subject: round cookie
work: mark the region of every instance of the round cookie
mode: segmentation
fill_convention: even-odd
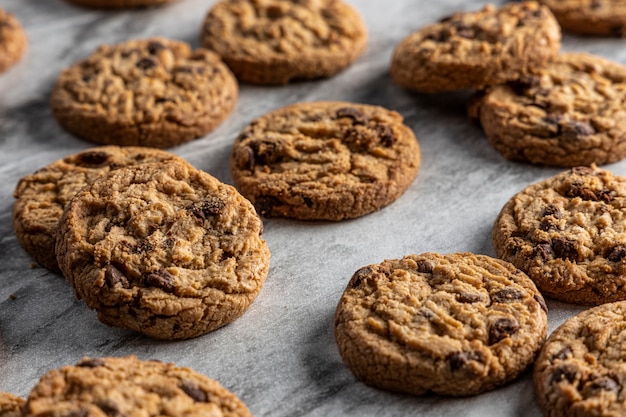
[[[498,257],[510,262],[528,274],[544,295],[567,302],[586,305],[600,304],[626,299],[626,202],[626,177],[615,176],[610,172],[593,167],[577,167],[529,186],[511,198],[504,206],[493,227],[493,242]]]
[[[626,415],[626,393],[624,386],[626,379],[626,361],[623,353],[626,346],[626,302],[617,302],[603,305],[584,311],[569,319],[552,333],[540,352],[534,367],[534,381],[536,397],[546,417],[591,417],[604,416],[617,417]]]
[[[148,417],[167,416],[171,417],[196,416],[251,417],[251,413],[240,399],[217,382],[189,368],[176,366],[171,363],[138,360],[135,356],[124,357],[84,358],[75,365],[52,370],[43,375],[30,393],[25,408],[25,415],[66,417],[79,416],[91,417],[110,416],[143,416]]]
[[[25,404],[25,400],[12,394],[4,392],[0,392],[0,417],[22,417],[21,407]]]
[[[560,47],[561,34],[559,26],[549,9],[534,2],[508,3],[498,9],[489,4],[477,12],[458,12],[434,24],[426,26],[403,39],[396,47],[391,61],[391,75],[394,82],[404,88],[427,93],[468,89],[499,83],[518,78],[532,68],[542,66],[557,53]]]
[[[75,4],[87,7],[110,9],[114,9],[131,8],[140,7],[155,6],[173,2],[178,0],[67,0]]]
[[[626,37],[626,2],[619,0],[538,0],[542,3],[549,7],[554,14],[563,29],[572,32],[587,35]]]
[[[367,32],[360,16],[354,9],[340,0],[305,0],[293,1],[271,0],[221,0],[210,10],[203,25],[202,42],[204,46],[217,52],[228,65],[240,81],[257,84],[285,84],[292,80],[313,79],[332,76],[352,64],[364,51],[367,43]]]
[[[17,19],[11,14],[0,8],[0,73],[6,70],[20,60],[26,50],[28,41],[25,32]]]
[[[261,238],[262,224],[252,205],[231,186],[222,183],[208,174],[180,161],[170,161],[120,168],[99,179],[74,197],[59,222],[56,243],[57,260],[62,271],[74,288],[76,296],[98,312],[99,319],[106,324],[128,328],[158,339],[183,339],[199,336],[233,321],[247,310],[261,290],[269,268],[269,250]]]
[[[153,148],[105,146],[85,150],[54,162],[21,179],[14,190],[15,202],[13,208],[13,226],[18,240],[24,249],[41,265],[55,272],[60,272],[55,255],[55,242],[58,222],[63,212],[77,192],[112,170],[131,165],[150,162],[159,162],[182,159],[171,153]]]
[[[507,159],[553,166],[570,167],[579,165],[604,164],[618,161],[626,157],[626,114],[622,102],[626,89],[626,67],[599,57],[582,53],[562,53],[542,68],[531,69],[530,73],[516,81],[486,89],[479,97],[473,99],[468,109],[470,117],[480,122],[493,147]]]
[[[529,278],[511,264],[487,256],[468,253],[447,254],[423,253],[360,268],[353,276],[339,301],[335,315],[335,336],[342,359],[357,378],[375,387],[418,395],[430,392],[456,396],[477,394],[497,387],[515,378],[531,363],[546,337],[547,327],[547,308],[541,295]]]
[[[148,146],[162,148],[171,147],[200,137],[210,132],[228,116],[235,106],[238,90],[236,79],[216,54],[205,49],[191,50],[189,44],[160,38],[152,38],[143,40],[131,40],[120,44],[100,46],[90,57],[61,72],[51,95],[51,105],[54,116],[66,130],[84,139],[101,144]]]
[[[402,116],[395,112],[376,106],[343,102],[313,102],[294,104],[271,112],[251,122],[236,139],[231,158],[231,169],[235,183],[242,193],[253,202],[260,213],[265,216],[287,217],[305,220],[339,220],[361,216],[386,206],[403,194],[417,174],[420,163],[420,149],[412,130],[402,123]]]

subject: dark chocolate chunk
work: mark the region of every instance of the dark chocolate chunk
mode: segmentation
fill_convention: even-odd
[[[568,121],[562,125],[561,129],[565,138],[571,140],[575,140],[582,136],[588,136],[596,133],[595,129],[587,122],[577,121]]]
[[[483,296],[481,294],[475,293],[461,292],[456,294],[456,300],[462,303],[472,303],[479,302],[483,300]]]
[[[553,219],[549,219],[545,218],[541,220],[539,224],[539,228],[540,230],[549,232],[550,231],[554,231],[558,229],[558,225],[555,223]]]
[[[432,273],[433,269],[433,265],[429,262],[424,260],[419,260],[417,263],[417,271],[421,273],[428,273],[428,274]]]
[[[566,364],[557,367],[553,372],[550,379],[551,383],[558,383],[562,381],[562,380],[566,380],[570,383],[574,382],[577,376],[577,372],[575,368]]]
[[[106,163],[110,159],[112,155],[106,152],[100,151],[89,151],[78,154],[76,158],[76,165],[81,166],[100,166]]]
[[[146,276],[146,285],[159,288],[168,293],[173,293],[175,290],[175,280],[174,276],[165,269],[162,269],[156,272],[151,273]]]
[[[364,125],[368,123],[369,119],[364,113],[357,109],[350,107],[344,107],[346,108],[341,108],[337,110],[336,115],[337,118],[348,118],[352,119],[354,125]]]
[[[622,260],[626,255],[626,245],[618,245],[614,247],[613,247],[607,256],[607,259],[612,262],[621,262]]]
[[[111,399],[107,399],[106,401],[101,404],[98,404],[99,407],[107,416],[112,417],[121,417],[123,416],[118,405],[112,400]]]
[[[398,140],[393,131],[389,126],[383,125],[376,125],[374,128],[379,139],[381,144],[386,147],[390,147],[395,144]]]
[[[145,240],[144,240],[137,244],[134,250],[138,253],[144,253],[153,251],[154,249],[153,245],[149,242]]]
[[[150,54],[154,55],[155,54],[159,51],[167,48],[161,43],[156,41],[152,41],[150,42],[149,42],[147,47]]]
[[[145,57],[136,62],[136,67],[143,70],[146,70],[157,66],[157,61],[152,58],[149,57]]]
[[[583,391],[592,391],[592,392],[601,390],[606,391],[611,391],[615,392],[619,391],[620,387],[619,383],[612,378],[608,376],[598,376],[585,384]]]
[[[550,259],[551,255],[553,252],[552,248],[549,244],[545,243],[541,243],[536,246],[534,250],[534,256],[539,256],[541,257],[543,261],[547,261]]]
[[[87,358],[78,362],[76,366],[81,367],[93,368],[103,366],[105,365],[105,363],[102,359],[94,358]]]
[[[543,311],[547,313],[548,312],[548,308],[543,297],[540,295],[537,294],[532,297],[538,302],[538,303]]]
[[[348,284],[349,289],[350,288],[355,288],[361,284],[363,282],[370,276],[372,272],[372,268],[369,266],[365,266],[356,271],[351,278]]]
[[[259,214],[263,216],[272,216],[273,211],[274,207],[282,205],[282,202],[277,198],[273,196],[260,196],[255,200],[254,204]]]
[[[558,237],[552,238],[552,248],[556,257],[559,258],[569,260],[572,262],[576,262],[578,258],[578,254],[575,243],[564,238]]]
[[[566,346],[558,352],[553,356],[553,360],[564,360],[572,356],[573,352],[572,352],[571,348]]]
[[[209,402],[209,397],[207,393],[199,387],[199,385],[191,381],[184,380],[180,383],[180,387],[185,394],[186,394],[196,402]]]
[[[553,205],[548,205],[544,210],[542,216],[544,217],[548,216],[552,216],[556,219],[560,219],[564,216],[563,215],[559,208]]]
[[[592,0],[591,5],[591,9],[598,9],[602,7],[603,3],[601,0]]]
[[[492,302],[497,303],[507,303],[518,302],[523,299],[523,295],[521,291],[515,288],[510,287],[506,287],[499,290],[492,294],[491,297]]]
[[[465,367],[471,361],[476,361],[480,362],[483,360],[482,356],[480,352],[474,351],[458,351],[449,354],[446,358],[451,372],[455,372]]]
[[[188,211],[199,220],[204,221],[209,219],[219,214],[225,206],[225,202],[219,198],[214,196],[210,196],[205,199],[201,201],[186,207],[187,212]]]
[[[519,79],[511,81],[508,84],[515,94],[520,95],[525,95],[530,89],[538,87],[540,85],[541,79],[540,77],[531,75],[522,75]]]
[[[513,318],[500,318],[495,321],[490,325],[489,330],[489,344],[492,345],[508,337],[516,332],[520,327],[518,322]]]
[[[120,284],[124,288],[129,288],[129,282],[124,273],[112,264],[108,264],[105,269],[104,279],[106,284],[109,288],[113,288],[115,285]]]
[[[267,165],[272,163],[278,160],[279,156],[278,147],[275,143],[261,140],[249,142],[249,148],[253,151],[254,159],[255,164],[263,165]]]

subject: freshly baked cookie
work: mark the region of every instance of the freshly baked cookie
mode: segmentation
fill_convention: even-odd
[[[308,220],[339,220],[361,216],[386,206],[403,194],[417,174],[420,163],[420,149],[412,130],[402,123],[402,117],[398,113],[376,106],[343,102],[312,102],[294,104],[271,112],[255,120],[243,130],[235,142],[231,158],[231,169],[235,183],[242,193],[254,203],[260,213],[265,216],[287,217]]]
[[[0,8],[0,72],[4,71],[19,61],[27,48],[27,37],[22,27],[17,19],[11,14]]]
[[[68,0],[71,2],[79,5],[88,7],[112,9],[126,8],[130,8],[160,5],[173,2],[178,0]]]
[[[617,417],[626,415],[626,392],[624,388],[626,381],[626,361],[623,353],[626,348],[626,320],[626,302],[617,302],[603,305],[584,311],[569,319],[553,332],[543,347],[534,366],[534,382],[537,399],[547,417],[589,417],[606,416]]]
[[[21,407],[25,404],[25,400],[12,394],[4,392],[0,392],[0,417],[22,417]]]
[[[60,272],[55,255],[55,238],[58,222],[64,210],[76,193],[110,171],[127,166],[150,162],[159,162],[182,159],[171,153],[153,148],[105,146],[88,149],[54,162],[21,179],[18,183],[14,192],[15,202],[13,208],[13,225],[18,240],[24,249],[41,265],[55,272]]]
[[[52,370],[42,376],[29,395],[25,408],[25,416],[51,416],[62,417],[83,416],[88,417],[111,416],[143,416],[147,417],[166,416],[174,417],[185,416],[251,417],[251,413],[240,399],[217,382],[191,369],[157,361],[142,361],[133,356],[127,357],[84,358],[75,365]]]
[[[124,167],[113,171],[76,195],[66,209],[59,223],[56,242],[57,260],[62,271],[74,288],[76,296],[98,312],[99,319],[107,324],[128,328],[158,339],[183,339],[201,335],[233,321],[247,310],[261,290],[268,271],[270,254],[265,242],[261,239],[262,223],[251,204],[233,188],[180,160]]]
[[[232,111],[236,102],[238,91],[237,83],[233,75],[215,54],[205,49],[191,50],[188,44],[161,38],[152,38],[144,40],[131,40],[120,44],[100,46],[90,57],[61,72],[51,95],[51,105],[54,116],[65,129],[78,136],[96,143],[120,145],[137,145],[167,148],[198,138],[208,133],[224,120]]]
[[[626,67],[599,57],[582,53],[565,53],[559,55],[543,67],[530,69],[530,73],[513,82],[488,88],[472,101],[469,107],[470,117],[480,122],[493,147],[508,159],[553,166],[571,167],[579,165],[604,164],[620,160],[626,157],[626,112],[624,112],[623,99],[626,92]]]
[[[477,12],[459,12],[436,23],[418,30],[401,41],[394,51],[391,64],[391,75],[394,82],[402,87],[421,92],[435,92],[459,90],[500,83],[518,78],[532,68],[543,66],[547,60],[556,55],[560,47],[561,34],[559,25],[547,7],[538,5],[535,1],[518,3],[508,3],[498,9],[489,4]]]
[[[547,330],[547,309],[542,296],[528,277],[509,263],[486,256],[467,253],[447,254],[424,253],[361,268],[353,275],[338,304],[335,316],[335,335],[341,357],[357,378],[370,385],[385,389],[419,395],[429,392],[447,395],[473,395],[492,389],[515,378],[531,363],[545,339]]]
[[[626,299],[626,186],[626,177],[615,176],[610,172],[593,167],[577,167],[529,186],[511,198],[504,206],[493,227],[493,241],[498,257],[510,262],[528,274],[545,296],[568,302],[587,305],[599,304]]]
[[[626,37],[626,3],[622,0],[538,0],[542,3],[549,7],[554,14],[563,29],[572,32],[587,35],[592,35]]]
[[[357,12],[341,0],[301,0],[295,1],[273,0],[221,0],[210,10],[203,25],[202,44],[218,53],[235,74],[240,81],[258,84],[284,84],[296,79],[312,79],[332,76],[353,63],[364,52],[367,41],[367,34],[365,26]]]

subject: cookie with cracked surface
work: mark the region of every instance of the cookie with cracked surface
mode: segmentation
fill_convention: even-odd
[[[152,38],[141,40],[132,40],[114,45],[102,45],[90,56],[62,72],[57,81],[51,96],[51,105],[54,116],[66,130],[82,138],[96,143],[118,145],[135,145],[168,148],[201,137],[215,128],[231,113],[237,100],[238,88],[236,80],[230,71],[217,55],[205,49],[192,50],[188,44],[162,38]]]
[[[210,175],[178,160],[125,167],[113,171],[76,195],[66,209],[59,223],[56,241],[57,260],[62,271],[74,288],[77,298],[84,300],[88,307],[97,311],[99,319],[104,323],[134,330],[158,339],[183,339],[198,336],[234,321],[248,309],[262,288],[269,268],[269,250],[261,237],[262,223],[253,206],[231,186],[222,183]]]
[[[493,389],[514,379],[532,362],[546,337],[547,327],[547,310],[544,300],[534,284],[523,272],[506,262],[486,256],[469,253],[447,254],[423,253],[360,268],[352,277],[338,304],[335,316],[335,336],[342,359],[358,379],[375,387],[418,395],[430,392],[450,396],[473,395]]]
[[[4,392],[0,392],[0,417],[22,417],[21,407],[25,404],[25,400],[22,398],[9,393]]]
[[[106,9],[118,9],[142,7],[155,6],[171,3],[178,0],[67,0],[70,2],[81,6]]]
[[[616,162],[626,157],[626,113],[623,109],[623,102],[626,92],[626,66],[595,56],[583,53],[562,53],[542,68],[535,68],[518,80],[502,85],[489,87],[470,103],[468,107],[470,118],[480,122],[492,146],[507,159],[545,165],[565,167]]]
[[[616,176],[608,171],[593,167],[577,167],[529,186],[512,197],[504,206],[494,224],[492,234],[495,250],[499,257],[512,263],[528,274],[544,295],[567,302],[589,305],[626,300],[626,226],[623,220],[626,215],[626,177]]]
[[[396,47],[392,57],[391,74],[393,81],[403,88],[426,93],[461,90],[495,84],[518,78],[532,68],[542,66],[559,51],[561,38],[560,27],[549,9],[534,2],[509,3],[496,10],[491,4],[476,12],[459,12],[436,23],[425,27],[404,38]]]
[[[621,0],[538,0],[542,3],[549,7],[564,30],[575,33],[586,35],[591,35],[621,37],[626,37],[626,3]]]
[[[19,61],[25,52],[28,43],[25,31],[17,19],[11,14],[0,8],[0,73],[5,71]]]
[[[197,415],[202,416],[251,417],[251,413],[239,398],[216,381],[187,367],[179,367],[172,363],[139,360],[134,356],[123,357],[84,358],[75,365],[70,365],[51,370],[42,376],[29,395],[25,408],[24,416],[51,416],[64,417],[83,416],[87,417],[140,415],[148,417],[165,416],[173,417]]]
[[[140,147],[102,146],[85,150],[56,161],[19,180],[14,192],[13,225],[18,241],[28,254],[41,265],[54,272],[60,272],[55,255],[55,244],[57,227],[63,211],[78,192],[112,170],[131,165],[152,162],[159,162],[183,159],[173,154],[159,149]]]
[[[262,215],[270,217],[287,217],[305,220],[339,220],[361,216],[384,207],[399,198],[409,186],[417,174],[420,163],[420,149],[413,132],[403,122],[402,116],[395,112],[376,106],[343,102],[311,102],[290,105],[261,116],[249,124],[236,139],[231,156],[231,169],[235,183],[242,193],[253,202]]]
[[[364,52],[367,41],[367,32],[360,16],[352,7],[339,0],[301,0],[293,1],[271,0],[221,0],[210,10],[203,25],[202,45],[216,51],[229,66],[240,81],[257,84],[285,84],[293,80],[313,79],[332,76],[350,65]]]
[[[553,332],[543,347],[536,361],[534,369],[534,383],[537,400],[547,417],[564,417],[569,416],[590,417],[594,416],[617,417],[626,415],[626,394],[624,387],[626,380],[626,365],[623,352],[626,347],[626,323],[623,319],[626,315],[626,302],[622,301],[603,305],[584,311],[569,319]]]

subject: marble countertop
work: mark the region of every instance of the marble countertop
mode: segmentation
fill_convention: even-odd
[[[96,11],[75,7],[61,0],[0,0],[0,6],[15,14],[27,30],[30,46],[25,58],[14,68],[0,76],[0,390],[25,396],[43,373],[53,368],[74,363],[84,356],[135,355],[145,359],[153,358],[191,367],[218,381],[239,396],[256,416],[420,415],[437,416],[540,416],[529,372],[505,387],[478,396],[458,399],[435,396],[416,397],[377,390],[358,382],[341,361],[333,336],[333,315],[337,302],[352,273],[362,266],[411,253],[468,251],[495,256],[490,237],[491,227],[504,202],[527,185],[560,171],[507,161],[491,148],[481,130],[469,124],[464,108],[468,93],[421,95],[405,92],[392,84],[388,72],[392,48],[407,34],[456,10],[478,10],[485,2],[473,0],[414,1],[350,0],[368,24],[370,40],[366,54],[346,71],[330,79],[268,88],[242,85],[235,113],[210,135],[170,150],[225,182],[232,183],[228,160],[233,139],[250,120],[271,110],[293,102],[317,100],[344,100],[381,105],[399,111],[418,137],[422,152],[422,165],[416,180],[399,200],[380,211],[357,219],[338,223],[266,219],[264,236],[273,255],[267,283],[251,309],[234,323],[199,338],[175,342],[159,342],[130,331],[105,326],[97,321],[96,314],[75,298],[69,285],[60,276],[35,266],[16,241],[11,221],[12,193],[18,179],[55,160],[91,146],[63,131],[53,119],[48,103],[50,91],[59,71],[91,53],[99,44],[157,35],[183,40],[198,46],[200,25],[213,0],[187,0],[159,8],[117,12]],[[564,36],[563,50],[588,51],[626,64],[624,40]],[[549,330],[582,308],[549,300]],[[626,175],[626,161],[606,166],[616,174]]]

